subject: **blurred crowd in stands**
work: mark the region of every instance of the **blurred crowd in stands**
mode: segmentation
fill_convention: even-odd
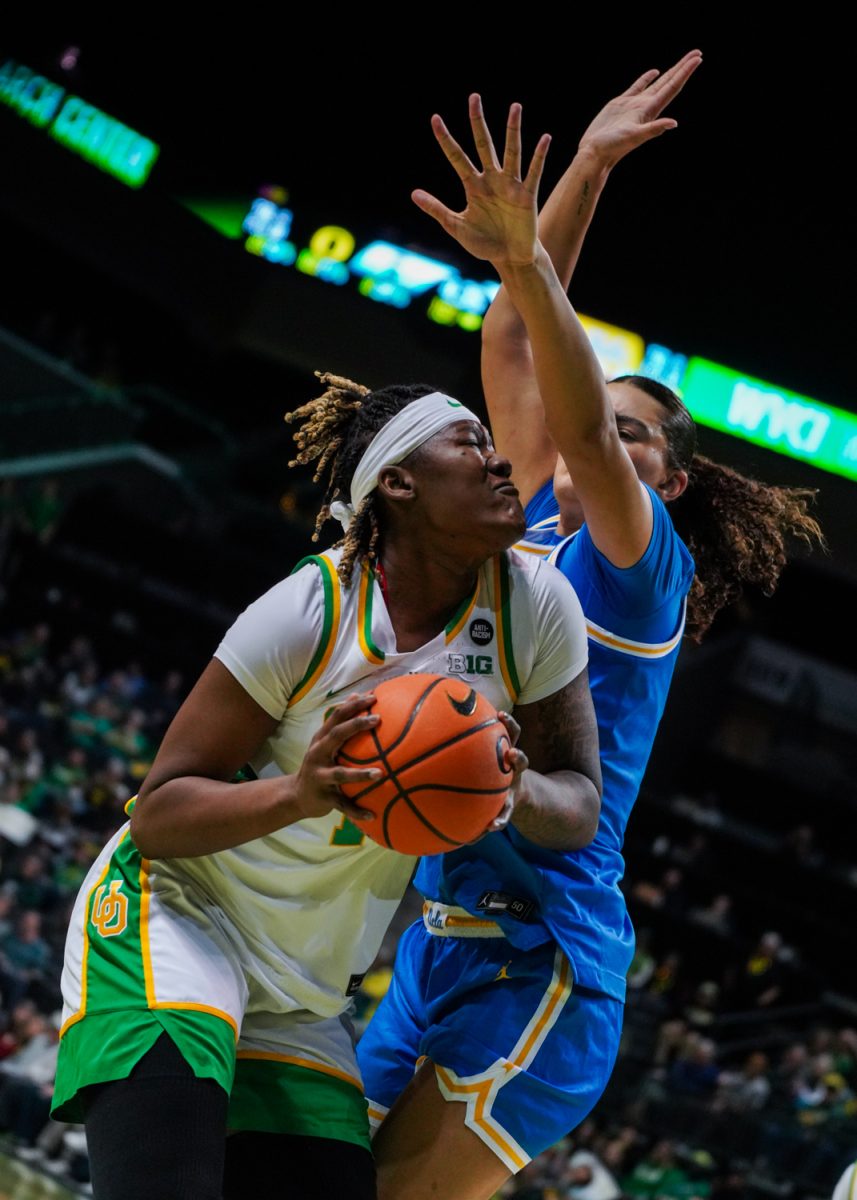
[[[685,824],[682,837],[644,797],[629,839],[627,893],[638,931],[637,953],[631,968],[625,1034],[613,1080],[593,1119],[525,1169],[499,1195],[518,1200],[611,1200],[619,1196],[734,1197],[762,1195],[792,1180],[823,1195],[857,1151],[857,1005],[822,1005],[815,978],[806,979],[803,947],[788,943],[783,933],[763,926],[730,890],[711,891],[704,865],[715,854],[707,833]],[[8,1149],[70,1179],[86,1179],[85,1143],[81,1132],[52,1124],[48,1117],[60,1022],[59,976],[66,925],[78,887],[104,841],[125,818],[124,812],[189,684],[177,669],[151,671],[129,654],[122,665],[106,660],[95,642],[41,620],[0,631],[0,1137]],[[418,906],[411,895],[358,999],[358,1020],[365,1024],[389,982],[397,935]],[[814,828],[804,823],[781,838],[783,874],[820,866]]]

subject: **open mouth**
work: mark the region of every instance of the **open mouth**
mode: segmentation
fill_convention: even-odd
[[[517,487],[510,481],[507,481],[495,486],[494,490],[506,494],[517,497],[519,495]]]

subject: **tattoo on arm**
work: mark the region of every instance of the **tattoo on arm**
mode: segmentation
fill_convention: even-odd
[[[577,211],[577,216],[580,217],[588,202],[590,190],[590,186],[588,181],[584,181],[581,198]]]
[[[527,722],[525,750],[529,758],[531,768],[542,774],[563,770],[574,770],[586,775],[600,785],[600,769],[597,732],[588,681],[588,672],[584,670],[562,690],[533,705],[532,722]]]
[[[521,834],[540,845],[566,851],[588,844],[594,834],[600,807],[601,780],[597,733],[586,670],[559,692],[518,712],[522,728],[521,747],[528,754],[530,769],[524,776],[526,783],[525,798],[516,808],[511,821]]]

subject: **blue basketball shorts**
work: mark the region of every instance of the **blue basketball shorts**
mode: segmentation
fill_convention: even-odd
[[[465,1123],[514,1173],[584,1120],[601,1096],[612,1072],[621,1033],[623,1004],[609,996],[573,986],[571,964],[554,942],[527,951],[514,949],[495,923],[474,918],[461,909],[427,902],[424,921],[413,924],[400,940],[392,984],[356,1048],[373,1126],[375,1130],[425,1058],[433,1063],[439,1089],[447,1100],[465,1104]]]

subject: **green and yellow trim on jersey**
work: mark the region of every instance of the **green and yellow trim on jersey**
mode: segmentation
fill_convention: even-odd
[[[493,607],[496,624],[498,652],[501,673],[513,703],[517,701],[521,688],[514,657],[511,623],[511,587],[509,565],[506,553],[494,556],[492,567],[493,571]]]
[[[325,555],[312,555],[304,558],[295,566],[292,575],[309,563],[314,563],[320,570],[323,587],[323,604],[324,610],[323,625],[320,639],[306,672],[296,686],[286,706],[291,707],[305,697],[325,670],[335,646],[340,622],[341,605],[339,576],[335,564]]]
[[[375,573],[368,560],[364,559],[361,568],[358,597],[358,619],[357,624],[359,645],[367,661],[373,665],[381,665],[385,660],[385,653],[375,643],[372,636],[372,619],[375,582]]]
[[[445,628],[445,640],[447,645],[453,641],[461,632],[476,604],[481,586],[478,577],[473,593],[463,601]]]

